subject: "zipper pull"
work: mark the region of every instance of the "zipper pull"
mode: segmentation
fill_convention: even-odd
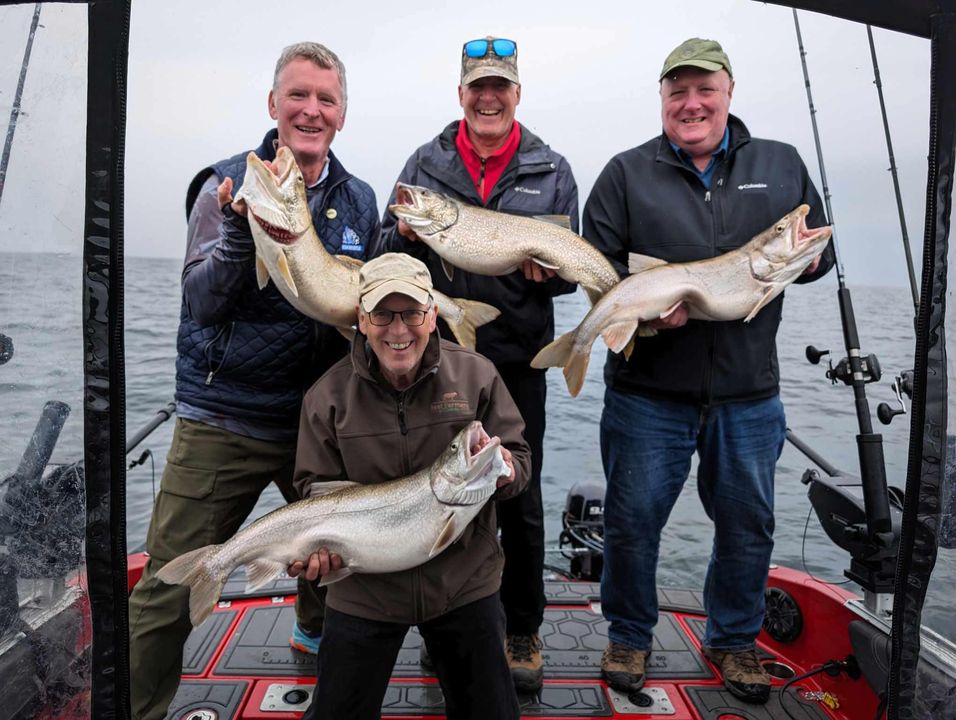
[[[708,203],[711,201],[711,191],[707,190],[705,194],[704,201]]]
[[[404,397],[401,397],[398,404],[398,419],[399,417],[400,430],[403,436],[407,434],[407,427],[405,421],[405,414]]]
[[[205,383],[206,386],[210,385],[214,377],[215,371],[210,371],[206,378]]]

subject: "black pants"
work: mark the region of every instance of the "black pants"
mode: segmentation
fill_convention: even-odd
[[[446,712],[448,720],[517,720],[519,716],[518,704],[503,648],[504,638],[503,622],[499,597],[497,593],[417,626],[427,645],[445,700]],[[327,608],[324,629],[318,657],[318,680],[312,702],[302,720],[378,720],[381,716],[381,706],[395,662],[409,625],[368,620]]]
[[[505,560],[500,593],[506,616],[506,632],[510,635],[528,635],[536,633],[542,623],[545,603],[543,580],[544,558],[544,523],[541,484],[545,425],[546,381],[544,370],[538,370],[522,365],[507,364],[496,367],[525,421],[525,438],[531,450],[531,477],[526,490],[517,497],[497,503],[497,514]]]

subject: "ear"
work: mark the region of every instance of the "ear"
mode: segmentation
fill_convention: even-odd
[[[731,99],[733,94],[734,86],[735,88],[735,83],[733,79],[731,79],[730,84],[728,90],[728,99]]]
[[[437,326],[437,318],[438,312],[437,305],[433,302],[428,314],[427,322],[429,330],[429,334],[435,331]]]
[[[463,86],[459,84],[458,89],[458,93],[459,103],[461,107],[464,107],[464,90]]]
[[[278,116],[278,112],[276,107],[274,94],[274,90],[270,90],[268,96],[268,109],[270,117],[274,120],[277,120]]]
[[[368,335],[367,329],[368,325],[368,321],[367,316],[359,305],[356,305],[355,308],[358,319],[358,327],[360,332],[364,335]]]
[[[517,82],[516,87],[516,104],[517,106],[520,102],[521,96],[521,84]]]

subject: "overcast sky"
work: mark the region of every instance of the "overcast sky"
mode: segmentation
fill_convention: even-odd
[[[348,67],[349,107],[345,126],[332,147],[347,168],[374,187],[381,207],[408,155],[460,114],[456,90],[462,41],[491,34],[517,40],[523,90],[516,117],[569,160],[577,179],[582,208],[597,174],[613,155],[660,133],[658,74],[666,53],[688,36],[719,39],[732,61],[736,83],[732,109],[755,135],[796,144],[816,180],[819,175],[791,10],[744,0],[672,0],[666,4],[602,0],[523,3],[484,0],[470,12],[460,3],[372,1],[355,3],[137,0],[132,7],[126,161],[126,249],[130,255],[181,258],[184,247],[184,193],[189,180],[203,165],[257,145],[270,125],[266,103],[276,57],[285,45],[302,40],[320,41],[336,51]],[[801,21],[842,257],[850,284],[901,285],[908,283],[865,27],[840,20],[802,12]],[[41,250],[76,251],[82,227],[82,161],[85,77],[85,6],[45,5],[23,98],[24,116],[18,129],[0,213],[0,250],[23,249],[24,237]],[[928,125],[929,41],[876,29],[875,36],[911,239],[917,259],[922,233]],[[7,121],[33,6],[0,7],[0,117]]]

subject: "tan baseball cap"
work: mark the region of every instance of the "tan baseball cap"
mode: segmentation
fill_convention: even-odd
[[[431,299],[432,285],[430,273],[424,263],[404,253],[386,253],[365,263],[360,270],[360,303],[365,312],[370,312],[387,296],[394,293],[403,294],[424,305]]]
[[[683,42],[670,53],[665,60],[659,78],[661,80],[679,67],[690,66],[713,72],[725,69],[732,79],[733,75],[728,57],[718,42],[712,40],[697,38],[691,38]]]
[[[493,43],[497,40],[503,40],[493,36],[487,36],[483,39],[487,44],[487,49],[483,57],[470,57],[466,50],[467,46],[479,41],[471,41],[463,46],[462,52],[461,85],[465,86],[481,78],[488,77],[502,77],[518,85],[519,79],[517,65],[517,53],[516,44],[511,41],[504,40],[505,42],[510,43],[514,50],[512,54],[503,57],[498,55],[493,48]]]

